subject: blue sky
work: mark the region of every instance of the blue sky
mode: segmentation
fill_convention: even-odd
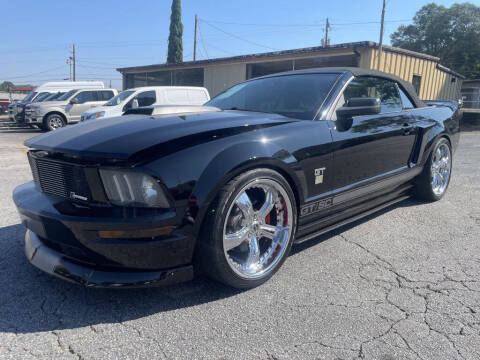
[[[25,83],[40,84],[46,81],[68,78],[69,70],[66,60],[70,53],[72,42],[77,45],[77,79],[102,79],[108,87],[111,79],[113,87],[121,88],[121,76],[114,68],[125,66],[142,65],[165,62],[166,56],[171,0],[139,0],[135,1],[101,0],[92,1],[34,0],[12,1],[2,0],[0,4],[4,35],[0,50],[0,81],[9,80],[15,83]],[[367,40],[378,41],[381,0],[339,0],[335,1],[319,0],[246,0],[240,1],[182,0],[184,31],[184,60],[191,60],[193,56],[193,33],[195,12],[201,18],[198,51],[199,59],[263,52],[273,49],[288,49],[319,45],[323,35],[325,19],[329,18],[332,25],[330,36],[331,44]],[[410,0],[387,0],[385,40],[389,44],[389,35],[402,23],[408,23],[418,9],[430,1]],[[438,4],[449,6],[456,1],[438,0]]]

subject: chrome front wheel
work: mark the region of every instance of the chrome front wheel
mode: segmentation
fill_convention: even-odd
[[[207,214],[202,229],[202,235],[197,244],[195,263],[198,269],[213,278],[230,286],[242,289],[253,288],[267,281],[281,266],[287,257],[292,245],[295,234],[297,217],[297,208],[295,196],[290,185],[282,175],[271,169],[259,168],[244,172],[232,179],[220,189]]]
[[[65,124],[64,120],[61,115],[57,114],[52,114],[51,116],[50,114],[46,120],[46,127],[48,131],[52,131],[56,130],[65,126]]]
[[[279,261],[283,257],[293,230],[293,210],[292,203],[285,189],[279,183],[272,179],[256,179],[243,187],[235,198],[228,209],[223,232],[223,247],[228,264],[235,273],[241,277],[249,279],[263,276],[269,272]]]

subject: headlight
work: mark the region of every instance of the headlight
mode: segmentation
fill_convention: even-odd
[[[89,115],[86,117],[86,121],[87,120],[97,119],[103,117],[105,115],[105,111],[100,111],[102,112],[97,112]]]
[[[142,207],[169,208],[169,203],[162,189],[157,180],[150,176],[145,174],[133,172],[112,170],[100,169],[100,173],[107,196],[111,203],[121,206]]]

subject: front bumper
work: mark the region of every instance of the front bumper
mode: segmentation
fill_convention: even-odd
[[[110,287],[136,287],[161,285],[190,280],[193,276],[192,264],[195,242],[190,226],[184,222],[180,215],[181,211],[164,210],[154,214],[145,214],[132,210],[104,207],[76,206],[71,200],[41,192],[31,182],[20,186],[14,191],[13,198],[21,217],[22,223],[28,228],[25,243],[27,256],[33,264],[46,272],[86,286]]]
[[[30,124],[38,124],[42,122],[43,118],[44,117],[36,113],[30,112],[25,112],[24,122]]]
[[[184,266],[173,269],[154,271],[139,271],[135,272],[119,271],[109,271],[99,270],[80,264],[72,262],[61,254],[45,246],[35,234],[28,229],[25,236],[25,254],[30,263],[41,270],[62,279],[88,287],[111,288],[131,288],[161,286],[170,285],[176,283],[188,281],[193,278],[193,265]]]

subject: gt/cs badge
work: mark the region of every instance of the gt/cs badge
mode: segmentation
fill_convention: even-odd
[[[306,216],[320,211],[333,205],[333,199],[332,197],[324,199],[320,200],[319,200],[309,204],[304,205],[301,209],[300,213],[300,217]]]
[[[324,183],[323,182],[325,169],[327,169],[325,167],[321,168],[315,169],[314,173],[315,175],[315,185],[320,184]]]

